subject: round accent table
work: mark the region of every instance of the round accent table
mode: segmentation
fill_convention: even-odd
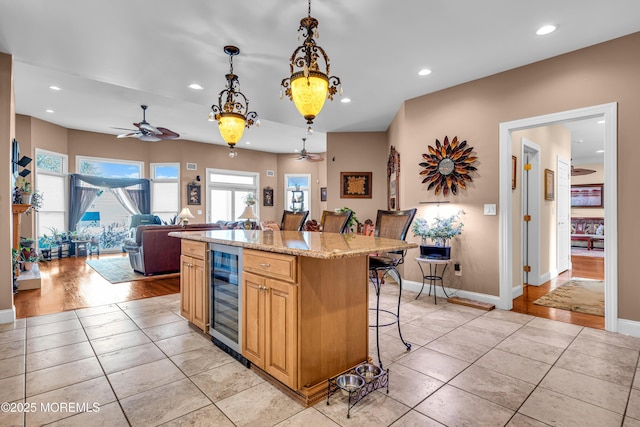
[[[444,288],[443,277],[447,267],[451,263],[451,259],[434,259],[430,258],[416,257],[415,259],[419,266],[422,274],[422,280],[423,284],[419,293],[416,297],[416,299],[420,296],[424,288],[426,280],[429,282],[429,297],[431,294],[431,290],[433,286],[434,299],[434,303],[437,304],[437,299],[436,290],[437,282],[439,280],[444,294],[448,299],[449,296]],[[425,274],[425,271],[422,266],[424,264],[429,264],[429,274]],[[438,274],[438,267],[442,265],[442,270]]]

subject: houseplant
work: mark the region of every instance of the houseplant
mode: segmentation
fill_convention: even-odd
[[[464,223],[459,221],[460,216],[464,214],[464,211],[459,211],[449,217],[436,217],[430,222],[423,218],[416,218],[413,223],[411,229],[415,237],[421,237],[422,241],[420,247],[420,256],[423,257],[439,259],[450,259],[450,251],[449,240],[461,234]],[[427,239],[430,239],[435,245],[427,245]]]
[[[22,269],[25,271],[29,271],[33,268],[33,264],[38,261],[38,254],[36,249],[32,247],[20,247],[20,259],[22,263]]]

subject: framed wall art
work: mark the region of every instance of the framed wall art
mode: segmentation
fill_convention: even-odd
[[[387,183],[388,203],[387,210],[400,210],[399,197],[399,184],[400,162],[400,154],[396,151],[394,146],[391,146],[387,166]]]
[[[340,198],[372,198],[372,172],[340,172]]]
[[[269,187],[265,187],[264,189],[263,187],[263,206],[267,207],[271,207],[274,206],[273,201],[273,188]]]
[[[581,185],[571,185],[571,208],[604,208],[603,199],[604,184],[585,184]]]
[[[187,185],[188,205],[200,205],[201,203],[201,185],[193,183]]]
[[[321,187],[320,190],[320,198],[321,202],[326,202],[327,200],[327,188],[325,187]]]
[[[555,198],[555,188],[554,175],[554,171],[545,168],[544,177],[544,199],[548,201],[553,201]]]

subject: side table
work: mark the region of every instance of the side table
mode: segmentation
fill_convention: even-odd
[[[443,277],[447,267],[451,263],[451,259],[433,259],[420,257],[416,257],[415,259],[419,266],[421,271],[423,284],[419,293],[416,297],[416,300],[421,294],[425,285],[425,281],[429,281],[429,297],[431,294],[431,289],[433,286],[434,299],[434,303],[437,304],[437,299],[436,290],[437,282],[439,279],[444,295],[448,298],[449,296],[444,288]],[[425,274],[422,264],[429,264],[429,274]],[[440,273],[438,275],[438,265],[443,267]]]
[[[72,242],[75,246],[75,255],[76,257],[81,256],[87,256],[89,240],[83,240],[77,239],[79,240],[72,240]]]

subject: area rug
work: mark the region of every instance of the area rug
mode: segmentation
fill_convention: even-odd
[[[571,256],[583,256],[587,257],[604,258],[604,250],[595,249],[591,250],[585,249],[587,248],[582,248],[572,247],[571,250]]]
[[[132,268],[129,259],[124,257],[115,257],[113,258],[108,258],[92,260],[87,260],[86,263],[104,278],[112,284],[133,281],[156,280],[172,277],[177,277],[180,273],[174,273],[162,275],[146,276],[136,272]]]
[[[589,314],[593,315],[604,316],[604,281],[581,279],[572,279],[545,295],[534,301],[534,304]]]

